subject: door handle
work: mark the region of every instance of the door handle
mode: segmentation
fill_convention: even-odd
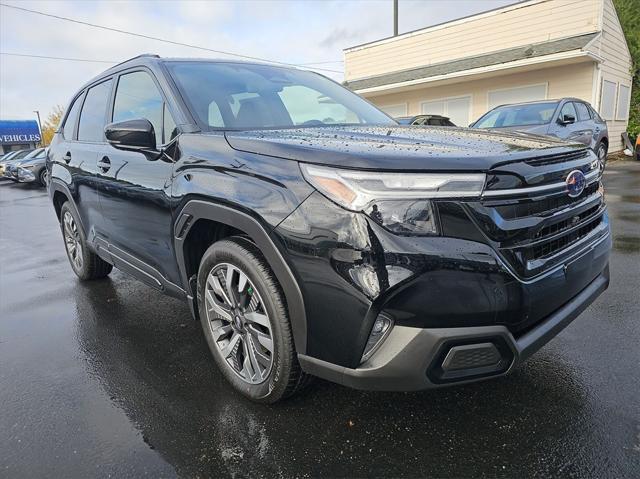
[[[106,173],[110,168],[111,166],[110,159],[106,156],[105,155],[102,159],[97,162],[97,165],[99,169],[100,169],[102,173]]]
[[[71,160],[71,153],[69,152],[65,152],[67,153],[63,156],[63,159],[68,165]]]

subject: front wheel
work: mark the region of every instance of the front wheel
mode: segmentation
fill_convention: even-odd
[[[282,291],[266,260],[254,244],[243,238],[232,238],[215,243],[204,253],[198,273],[198,308],[202,327],[211,352],[220,370],[235,389],[254,401],[265,403],[272,403],[291,395],[303,387],[308,378],[300,368],[294,346],[291,328]]]
[[[604,143],[600,143],[597,147],[596,150],[596,154],[598,158],[599,167],[601,172],[604,171],[606,165],[607,155],[607,147]]]
[[[39,182],[41,186],[46,187],[48,182],[48,171],[46,167],[40,171],[40,172],[38,176],[38,182]]]

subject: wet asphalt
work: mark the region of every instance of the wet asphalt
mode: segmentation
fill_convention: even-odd
[[[187,304],[164,296],[115,270],[107,280],[79,283],[68,264],[55,214],[43,189],[0,181],[0,477],[310,477],[452,477],[640,477],[640,162],[611,163],[604,179],[614,236],[611,288],[554,340],[510,376],[478,384],[420,393],[364,393],[319,380],[302,395],[275,406],[254,405],[233,392],[216,370],[197,322],[191,320]]]

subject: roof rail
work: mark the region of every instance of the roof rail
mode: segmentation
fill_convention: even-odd
[[[156,54],[144,53],[139,55],[138,55],[125,60],[117,64],[110,68],[113,68],[128,62],[135,59],[147,57],[154,58],[160,58],[160,56]]]

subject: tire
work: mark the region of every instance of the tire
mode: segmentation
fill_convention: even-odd
[[[604,170],[606,166],[607,156],[608,148],[607,150],[607,145],[601,142],[597,146],[595,150],[596,155],[597,155],[601,171],[605,171]]]
[[[307,384],[309,377],[302,371],[298,362],[284,296],[280,286],[264,257],[256,246],[245,238],[233,237],[212,244],[204,254],[199,268],[197,284],[198,309],[203,332],[216,363],[226,379],[235,389],[251,400],[262,403],[273,403],[290,396],[297,392]]]
[[[38,181],[41,186],[46,188],[47,184],[47,182],[48,172],[46,167],[42,168],[38,175]]]
[[[98,255],[89,250],[84,233],[81,228],[79,220],[73,209],[70,206],[66,201],[61,208],[60,219],[60,224],[67,254],[70,264],[75,274],[82,280],[90,280],[104,278],[112,271],[113,266],[100,258]]]

